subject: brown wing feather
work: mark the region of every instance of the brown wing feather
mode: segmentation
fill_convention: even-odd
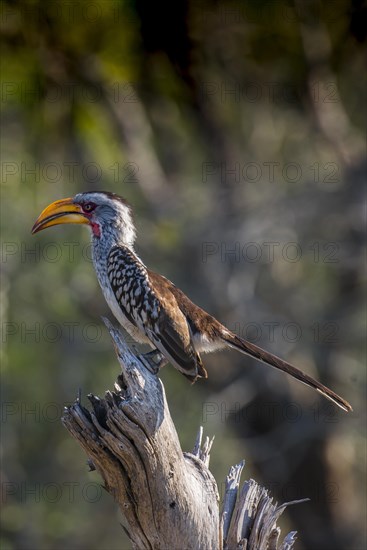
[[[108,278],[115,298],[125,319],[129,322],[131,326],[122,325],[134,336],[134,326],[142,334],[146,336],[157,348],[174,366],[192,381],[196,381],[197,376],[206,377],[206,372],[201,362],[200,356],[196,353],[192,339],[191,330],[184,314],[180,309],[176,299],[171,291],[169,282],[163,277],[148,270],[131,249],[123,246],[116,246],[111,250],[108,260]]]
[[[160,311],[156,325],[158,330],[154,330],[149,336],[152,340],[158,349],[168,357],[175,367],[179,370],[193,382],[199,377],[207,378],[207,373],[203,365],[199,354],[195,351],[193,343],[191,330],[185,316],[180,309],[176,299],[172,291],[173,284],[162,276],[154,272],[148,270],[148,277],[154,287],[155,293],[162,307]]]

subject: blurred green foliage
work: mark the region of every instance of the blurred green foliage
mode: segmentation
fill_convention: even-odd
[[[366,79],[364,69],[365,7],[361,1],[307,1],[156,2],[108,0],[71,2],[34,0],[1,4],[2,50],[2,160],[1,164],[2,250],[2,549],[129,549],[113,499],[102,490],[97,473],[88,473],[84,455],[60,424],[63,405],[73,402],[77,392],[101,394],[113,384],[119,368],[100,316],[110,313],[100,293],[90,259],[89,236],[78,227],[55,228],[31,238],[30,229],[41,209],[51,201],[89,189],[107,189],[123,195],[133,204],[138,228],[138,250],[147,264],[175,281],[193,299],[239,333],[307,370],[351,401],[355,412],[346,416],[304,387],[234,352],[204,357],[210,378],[192,387],[170,366],[161,372],[171,410],[184,450],[192,448],[199,423],[208,435],[216,434],[211,466],[220,488],[230,466],[246,457],[245,475],[269,487],[279,502],[309,496],[311,503],[289,509],[283,525],[299,531],[298,549],[363,548],[363,510],[365,386],[364,351],[362,200],[365,180],[364,132]]]

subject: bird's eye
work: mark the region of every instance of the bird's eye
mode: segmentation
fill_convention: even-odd
[[[84,212],[88,213],[94,210],[96,206],[94,203],[84,203],[82,207]]]

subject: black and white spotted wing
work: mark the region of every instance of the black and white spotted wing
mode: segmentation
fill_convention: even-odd
[[[167,279],[154,273],[154,285],[152,274],[128,247],[113,247],[109,255],[107,272],[110,284],[123,315],[142,332],[146,335],[152,343],[174,366],[191,380],[194,380],[205,372],[199,356],[194,349],[191,332],[185,317],[181,311],[174,296],[164,283]],[[161,278],[162,284],[158,284]]]

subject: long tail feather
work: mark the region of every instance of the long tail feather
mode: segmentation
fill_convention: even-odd
[[[231,336],[222,336],[222,340],[228,344],[231,347],[241,352],[257,359],[290,375],[305,384],[311,387],[345,411],[348,412],[353,410],[351,406],[348,402],[331,390],[316,380],[304,373],[287,362],[251,343],[240,338],[234,334]]]

